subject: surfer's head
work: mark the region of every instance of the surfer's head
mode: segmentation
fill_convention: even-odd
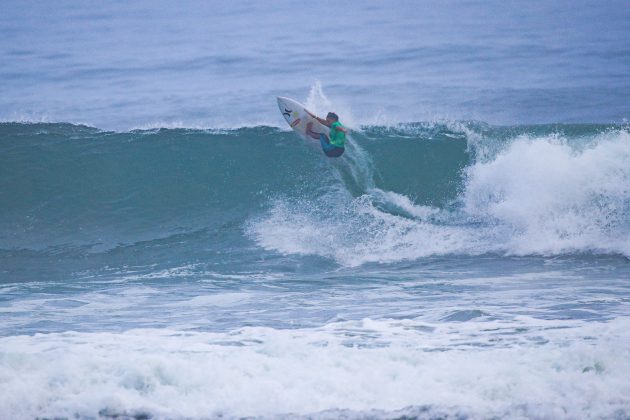
[[[337,114],[333,112],[329,112],[326,117],[327,120],[338,121],[339,119],[338,115]]]

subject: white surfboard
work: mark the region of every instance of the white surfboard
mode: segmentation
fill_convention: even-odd
[[[324,133],[327,137],[329,134],[329,129],[307,113],[306,108],[298,102],[292,99],[284,97],[278,97],[277,100],[280,111],[289,125],[305,139],[316,140],[312,137],[307,135],[306,131],[308,123],[312,123],[311,130],[317,133]]]

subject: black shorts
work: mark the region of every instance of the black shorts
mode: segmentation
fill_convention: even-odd
[[[331,157],[339,157],[345,152],[345,148],[335,146],[331,144],[327,136],[323,134],[320,134],[320,143],[324,152],[326,156]]]

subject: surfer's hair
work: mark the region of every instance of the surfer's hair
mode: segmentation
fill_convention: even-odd
[[[336,121],[340,120],[339,119],[338,115],[337,114],[333,112],[329,112],[327,115],[327,118],[330,118],[335,120]]]

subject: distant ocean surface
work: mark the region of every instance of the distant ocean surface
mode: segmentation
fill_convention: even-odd
[[[0,24],[0,419],[358,418],[481,419],[630,418],[630,126],[630,9],[626,2],[313,2],[25,2],[3,3]],[[278,111],[275,96],[292,96],[320,115],[333,109],[352,130],[344,157],[333,161],[291,131]]]

